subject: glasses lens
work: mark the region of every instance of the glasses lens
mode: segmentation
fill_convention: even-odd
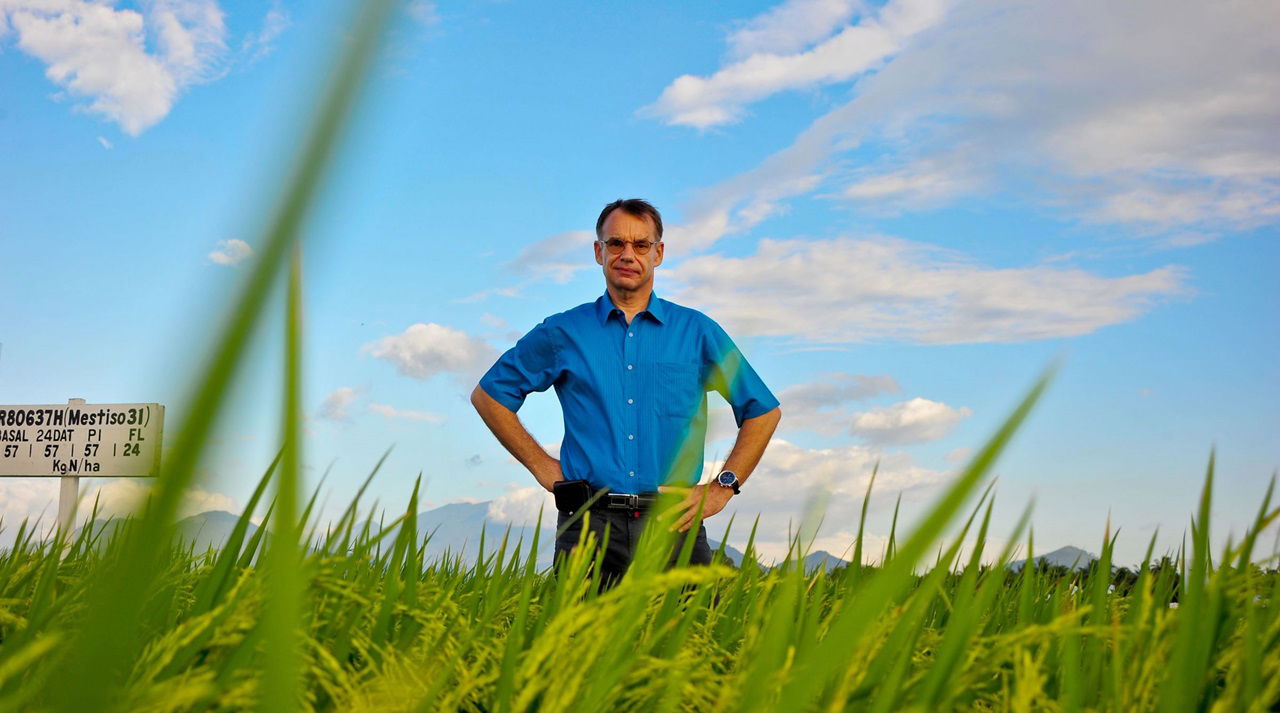
[[[612,254],[620,254],[628,242],[618,238],[611,238],[602,241]],[[645,255],[655,243],[651,241],[642,240],[638,241],[630,242],[635,253],[639,255]]]

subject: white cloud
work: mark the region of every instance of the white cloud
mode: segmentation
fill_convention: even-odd
[[[139,479],[121,478],[103,482],[91,482],[82,488],[80,504],[77,514],[78,520],[84,520],[92,509],[95,497],[99,499],[99,517],[122,516],[137,510],[149,493],[154,482]],[[213,510],[220,510],[237,513],[239,509],[234,499],[226,495],[196,487],[188,490],[184,495],[176,516],[181,518]]]
[[[945,481],[949,473],[921,467],[907,454],[902,452],[886,453],[872,446],[854,445],[822,449],[807,449],[778,438],[773,438],[759,466],[743,487],[744,496],[731,499],[725,511],[707,522],[708,533],[718,540],[731,514],[736,514],[732,542],[745,537],[758,513],[760,520],[756,545],[766,560],[782,558],[787,553],[787,531],[796,532],[805,516],[807,507],[817,493],[824,502],[822,527],[816,529],[817,547],[837,554],[852,542],[851,523],[855,530],[863,498],[873,470],[879,466],[869,512],[879,515],[892,506],[897,493],[917,499]],[[867,557],[878,557],[880,539],[873,535],[866,540]]]
[[[1280,21],[1280,7],[1270,0],[1245,0],[1228,6],[1184,0],[1137,0],[1123,4],[1094,0],[1065,3],[1026,3],[1015,0],[974,0],[958,5],[910,43],[894,47],[878,72],[846,59],[824,76],[858,80],[855,98],[816,120],[789,145],[751,170],[707,190],[689,214],[704,245],[785,208],[783,200],[813,191],[805,181],[843,184],[846,198],[874,209],[929,207],[970,194],[1007,190],[1024,199],[1093,221],[1131,225],[1139,237],[1163,232],[1200,233],[1265,225],[1280,216],[1280,132],[1280,48],[1271,31]],[[724,98],[710,89],[735,83],[768,88],[799,74],[774,71],[763,61],[744,77],[753,56],[707,80],[682,76],[656,105],[669,120],[698,125],[731,119],[753,92],[737,92]],[[866,164],[866,151],[853,158],[849,152],[860,147],[882,157]],[[805,53],[815,57],[840,34]],[[788,55],[792,67],[802,65],[801,55]]]
[[[788,166],[775,165],[773,159],[768,159],[757,168],[701,192],[684,212],[689,217],[685,223],[674,225],[666,231],[669,248],[687,254],[708,248],[726,235],[745,232],[773,215],[785,212],[784,199],[811,192],[821,184],[824,177],[822,171],[796,171]],[[817,162],[813,160],[803,168],[814,168]]]
[[[868,376],[843,373],[822,374],[814,381],[793,385],[782,390],[777,395],[785,414],[781,424],[783,430],[809,430],[829,435],[847,432],[854,414],[847,406],[853,402],[868,399],[881,394],[899,392],[899,386],[891,375]]]
[[[406,10],[409,16],[422,25],[430,27],[439,24],[441,20],[436,3],[429,0],[411,0],[407,3]]]
[[[244,241],[236,239],[218,241],[215,251],[208,252],[207,259],[216,264],[226,266],[235,266],[242,262],[252,255],[253,251],[250,245]]]
[[[947,153],[956,145],[985,160],[953,163],[953,167],[999,164],[1013,180],[1026,181],[1054,201],[1065,201],[1089,219],[1170,229],[1201,222],[1238,228],[1280,216],[1280,137],[1275,128],[1280,122],[1280,51],[1266,28],[1280,20],[1280,10],[1267,1],[1237,3],[1231,10],[1189,2],[1134,2],[1122,6],[1099,1],[1034,5],[988,0],[961,7],[929,41],[910,49],[873,78],[837,123],[865,129],[894,149],[887,167]]]
[[[859,4],[850,0],[789,0],[748,21],[727,38],[732,56],[742,58],[758,53],[787,54],[798,52],[810,45],[827,38],[852,18]]]
[[[1133,179],[1125,185],[1116,185],[1112,193],[1096,196],[1097,204],[1083,212],[1087,218],[1102,222],[1129,222],[1148,225],[1160,230],[1179,231],[1159,241],[1167,247],[1185,247],[1204,243],[1217,237],[1183,229],[1187,225],[1206,224],[1227,227],[1246,227],[1280,218],[1280,188],[1263,181],[1251,186],[1240,182],[1189,187],[1184,185],[1162,185],[1158,182]]]
[[[59,484],[56,479],[18,478],[0,478],[0,522],[4,526],[0,536],[5,543],[10,543],[23,519],[29,519],[29,526],[38,520],[45,528],[55,526],[58,513],[57,502]]]
[[[539,443],[539,446],[552,457],[558,459],[560,456],[560,451],[562,444],[562,440],[548,443]],[[515,457],[508,454],[506,458],[506,462],[511,465],[522,467]]]
[[[487,312],[481,315],[480,320],[485,325],[499,330],[504,329],[508,326],[507,322],[499,317]]]
[[[567,283],[577,272],[588,268],[599,269],[594,261],[591,245],[596,238],[593,231],[573,230],[556,234],[527,245],[512,259],[505,266],[515,273],[548,278],[559,284]]]
[[[706,442],[709,444],[724,440],[731,442],[735,439],[738,433],[738,427],[735,417],[731,408],[717,396],[711,396],[708,401],[708,424],[706,434]],[[727,453],[712,454],[714,458],[721,459],[727,457]],[[782,420],[785,421],[791,417],[788,410],[788,416]]]
[[[858,177],[841,191],[843,197],[862,202],[867,210],[883,213],[897,213],[907,209],[916,209],[941,205],[955,197],[974,190],[982,183],[968,162],[973,158],[956,152],[952,156],[938,157],[906,166],[894,172],[876,174],[868,173]]]
[[[886,407],[880,407],[853,415],[851,432],[878,444],[897,444],[914,443],[937,440],[945,436],[961,421],[971,415],[972,411],[966,407],[955,408],[943,403],[918,397]]]
[[[874,17],[864,17],[806,51],[780,54],[776,52],[797,49],[808,42],[825,36],[834,23],[851,15],[829,3],[793,3],[771,11],[730,39],[736,48],[758,50],[706,78],[689,75],[680,76],[665,89],[657,101],[641,112],[666,119],[667,123],[707,128],[739,120],[746,105],[781,91],[848,80],[876,66],[899,49],[908,38],[938,21],[945,6],[941,0],[892,0]]]
[[[485,342],[457,329],[432,323],[425,324],[419,323],[408,327],[402,334],[386,337],[364,346],[361,351],[394,364],[400,374],[424,380],[441,373],[453,373],[463,379],[480,373],[496,359],[496,351]]]
[[[505,493],[490,502],[487,517],[491,521],[518,526],[535,526],[538,522],[540,509],[542,514],[542,525],[554,527],[556,510],[552,494],[538,485],[522,487],[509,484]]]
[[[56,526],[60,485],[57,478],[0,478],[0,516],[3,520],[3,531],[0,535],[0,542],[11,544],[22,519],[29,519],[29,525],[39,524],[38,532],[41,536],[49,532]],[[99,505],[98,515],[100,519],[123,516],[135,510],[152,487],[152,481],[132,478],[90,479],[81,480],[81,490],[76,515],[77,525],[83,525],[91,513],[96,497]],[[213,510],[222,510],[238,514],[239,506],[230,496],[196,487],[188,490],[179,506],[178,518]]]
[[[17,37],[17,48],[47,64],[46,76],[73,96],[87,101],[79,107],[116,122],[127,134],[136,136],[165,117],[184,87],[214,78],[224,51],[226,31],[221,10],[215,0],[153,0],[143,5],[143,11],[115,8],[112,3],[83,0],[0,0],[0,11]]]
[[[814,410],[842,405],[846,402],[871,398],[881,394],[898,392],[900,388],[895,379],[888,374],[875,376],[860,375],[839,372],[820,375],[816,381],[794,385],[783,390],[789,409]]]
[[[499,296],[511,298],[519,298],[523,289],[532,282],[536,281],[536,278],[532,278],[517,285],[497,288],[488,288],[464,297],[453,300],[458,303],[476,303],[487,299],[492,296]]]
[[[1160,300],[1184,292],[1184,270],[1172,265],[1139,274],[1108,278],[1081,270],[1043,265],[1019,268],[991,268],[937,247],[893,239],[860,240],[845,238],[826,241],[761,241],[755,254],[734,258],[712,255],[689,259],[670,272],[677,299],[705,310],[737,334],[779,337],[820,344],[896,341],[936,344],[1020,341],[1075,336],[1136,318]]]
[[[754,493],[758,493],[762,501],[800,503],[807,499],[809,488],[818,485],[825,486],[834,497],[861,501],[874,468],[879,464],[876,485],[877,492],[894,492],[935,485],[943,481],[947,473],[918,466],[906,452],[886,453],[874,446],[850,445],[817,449],[808,449],[775,437],[768,446],[767,454],[750,480]]]
[[[242,40],[240,54],[243,62],[248,63],[256,62],[271,53],[275,47],[275,41],[291,24],[291,17],[278,0],[274,0],[263,19],[260,28],[255,32],[247,33]]]
[[[104,149],[109,150],[113,148],[113,144],[109,140],[104,137],[98,135],[97,140]]]
[[[437,413],[406,409],[399,409],[382,403],[369,403],[369,410],[392,420],[403,420],[416,421],[437,424],[443,423],[446,417]]]
[[[353,387],[345,386],[336,389],[327,396],[317,412],[320,418],[338,421],[344,421],[349,420],[350,414],[348,409],[361,395],[361,390]]]

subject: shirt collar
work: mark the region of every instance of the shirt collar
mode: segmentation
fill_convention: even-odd
[[[638,314],[642,315],[646,314],[659,323],[665,323],[666,319],[665,301],[657,297],[656,293],[651,293],[650,301],[645,310]],[[621,315],[621,310],[615,307],[610,295],[607,290],[596,302],[596,312],[601,324],[606,324],[610,315],[616,311]]]

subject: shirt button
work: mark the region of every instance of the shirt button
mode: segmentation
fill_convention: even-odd
[[[627,368],[628,370],[632,370],[633,369],[633,365],[629,364],[628,363]]]
[[[629,476],[632,477],[636,476],[634,471],[631,472],[629,472]]]
[[[634,337],[634,333],[632,332],[628,332],[628,337]]]
[[[633,404],[633,399],[629,398],[627,400],[628,405],[629,404]]]
[[[633,440],[634,438],[634,434],[629,434],[628,436],[628,440]]]

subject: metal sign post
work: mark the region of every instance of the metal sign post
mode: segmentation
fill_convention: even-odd
[[[73,529],[80,477],[153,477],[158,474],[163,433],[164,406],[156,403],[87,405],[83,399],[70,399],[66,405],[34,405],[0,406],[0,477],[60,477],[58,525],[67,533]]]
[[[75,515],[78,503],[79,485],[79,475],[61,475],[60,482],[58,509],[58,519],[59,527],[65,532],[69,533],[73,531]],[[77,398],[68,399],[68,405],[83,405],[86,400]]]

